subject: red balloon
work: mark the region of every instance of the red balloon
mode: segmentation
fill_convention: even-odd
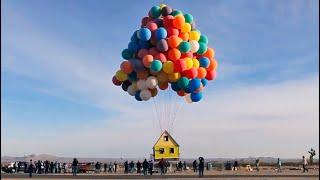
[[[193,53],[189,51],[190,52],[184,53],[181,54],[181,58],[190,57],[188,58],[193,58]]]
[[[114,85],[118,86],[122,85],[122,82],[118,80],[115,76],[113,76],[112,81]]]
[[[180,96],[185,96],[185,91],[181,89],[182,90],[180,90],[176,93]]]
[[[140,49],[138,52],[138,57],[141,59],[146,55],[148,54],[148,50],[146,49]]]
[[[156,47],[153,47],[149,49],[149,54],[150,54],[155,57],[159,52]]]
[[[207,71],[206,79],[209,80],[214,80],[215,79],[217,75],[215,70],[209,70],[211,71]]]
[[[164,90],[168,88],[168,83],[166,82],[162,83],[161,83],[157,86],[159,86],[159,89]]]
[[[171,27],[174,25],[172,24],[174,17],[172,15],[169,15],[163,18],[163,25],[167,30],[170,26]]]
[[[190,79],[196,78],[198,74],[198,72],[197,68],[194,67],[188,70],[185,70],[183,74]]]
[[[158,53],[154,56],[154,60],[155,59],[159,60],[163,63],[167,61],[167,59],[164,53]]]
[[[151,21],[149,21],[146,25],[146,26],[150,31],[154,31],[158,28],[157,24]]]
[[[182,72],[186,70],[187,66],[187,65],[184,59],[179,59],[175,61],[174,62],[174,71],[177,72]]]
[[[143,17],[141,21],[141,26],[146,26],[149,20],[150,22],[151,18],[149,17]]]
[[[168,28],[167,31],[167,37],[176,36],[180,35],[179,34],[179,30],[175,28]]]

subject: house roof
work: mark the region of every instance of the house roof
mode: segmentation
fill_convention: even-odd
[[[155,147],[155,146],[163,135],[165,134],[169,135],[168,136],[172,141],[172,142],[178,146],[179,146],[179,145],[169,133],[166,129],[160,136],[156,142],[153,147]]]

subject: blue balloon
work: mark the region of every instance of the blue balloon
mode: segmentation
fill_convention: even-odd
[[[141,40],[146,41],[150,40],[151,36],[151,31],[147,28],[141,28],[138,33],[138,38]]]
[[[201,82],[204,87],[207,85],[208,81],[208,80],[204,78],[200,80],[202,81]]]
[[[138,101],[142,101],[142,99],[140,97],[140,93],[141,91],[140,90],[136,92],[135,95],[135,99]]]
[[[197,78],[195,78],[191,80],[189,84],[189,89],[190,87],[191,92],[193,92],[199,88],[200,88],[201,84],[201,80]]]
[[[150,43],[147,41],[143,41],[141,40],[137,43],[139,43],[139,47],[145,49],[149,49],[150,47]]]
[[[131,41],[128,45],[128,49],[133,52],[137,52],[139,49],[139,44],[138,46],[137,42]]]
[[[137,37],[139,30],[136,30],[131,37],[131,41],[136,42],[139,40],[138,35]]]
[[[190,86],[188,86],[184,89],[185,93],[191,93],[192,92]]]
[[[180,89],[177,82],[172,82],[171,85],[172,90],[177,91],[181,90]]]
[[[190,95],[192,101],[195,102],[199,102],[202,98],[202,92],[197,92],[199,93],[191,93],[191,97]]]
[[[132,59],[134,55],[134,51],[133,53],[132,51],[128,49],[124,49],[122,52],[122,57],[127,60],[131,59],[131,57]]]
[[[155,33],[156,39],[159,40],[163,39],[167,37],[167,32],[165,28],[161,27],[157,29]]]
[[[203,57],[199,59],[200,67],[208,68],[210,63],[210,61],[207,57]]]

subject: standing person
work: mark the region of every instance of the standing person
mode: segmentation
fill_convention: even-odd
[[[24,162],[24,172],[27,173],[27,162]]]
[[[183,164],[183,170],[186,170],[187,168],[186,161],[184,161]]]
[[[164,163],[163,157],[159,162],[158,164],[160,169],[160,174],[163,175],[164,173],[164,169],[165,163],[164,165],[165,161]]]
[[[136,164],[137,168],[137,174],[141,174],[141,164],[139,160],[138,161]]]
[[[38,174],[41,174],[41,161],[39,159],[37,163],[37,168]]]
[[[133,173],[134,169],[134,162],[132,160],[129,165],[130,167],[130,173]]]
[[[110,161],[109,166],[108,172],[112,173],[113,167],[112,161],[111,163]]]
[[[76,176],[78,168],[78,160],[75,158],[74,157],[72,164],[72,170],[73,176]]]
[[[124,172],[125,174],[128,173],[128,167],[129,169],[128,161],[125,161],[124,164]]]
[[[54,164],[52,160],[50,163],[50,173],[53,173],[54,171]]]
[[[153,173],[153,161],[151,159],[149,162],[149,172],[151,176]]]
[[[104,163],[104,171],[106,174],[107,170],[107,163]]]
[[[61,167],[62,169],[61,165],[62,165],[59,161],[58,166],[58,172],[60,175],[61,172]]]
[[[306,156],[302,156],[302,161],[303,169],[303,173],[306,172],[308,172],[307,163],[308,165],[307,160],[305,157]]]
[[[47,159],[45,162],[45,173],[46,175],[49,171],[49,161]]]
[[[17,165],[15,161],[13,164],[13,168],[16,174],[17,170]]]
[[[29,174],[29,178],[32,178],[32,174],[34,170],[34,166],[32,162],[32,159],[30,159],[30,161],[28,169]]]
[[[33,170],[34,168],[34,173],[37,173],[37,163],[38,162],[34,161],[34,165],[33,168],[34,166]]]
[[[181,161],[179,161],[178,166],[178,170],[181,171],[182,171],[183,165]]]
[[[239,167],[238,162],[239,161],[234,161],[233,167],[233,171],[237,171],[238,169],[238,165]]]
[[[146,175],[147,175],[147,173],[149,165],[146,159],[145,159],[142,164],[143,168],[143,174]]]
[[[197,172],[197,167],[198,165],[196,160],[194,160],[193,163],[193,171],[196,172]]]
[[[165,173],[169,172],[168,171],[169,166],[170,168],[170,164],[168,160],[166,160],[165,163]]]
[[[203,157],[199,157],[199,178],[204,176],[204,163],[205,165],[204,158]]]
[[[65,163],[63,163],[63,173],[66,173],[67,168],[67,164]]]
[[[259,167],[260,161],[258,157],[255,162],[256,170],[259,171]]]
[[[278,158],[277,163],[277,171],[280,172],[281,172],[281,169],[282,163],[280,159],[281,158]]]
[[[57,173],[58,171],[58,165],[57,161],[55,161],[54,166],[55,167],[55,171],[53,172]]]
[[[118,163],[114,162],[114,172],[117,173],[117,164]]]

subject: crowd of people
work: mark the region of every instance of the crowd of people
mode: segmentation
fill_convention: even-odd
[[[133,173],[147,175],[153,175],[154,172],[160,173],[160,175],[164,175],[169,172],[180,172],[184,171],[188,169],[187,163],[180,161],[173,164],[167,160],[162,159],[156,163],[152,160],[143,159],[145,160],[141,162],[138,160],[137,162],[131,161],[125,161],[123,164],[123,169],[125,174]],[[43,161],[39,160],[33,162],[31,159],[29,163],[25,162],[15,162],[13,165],[14,172],[25,171],[23,172],[28,173],[31,178],[33,173],[39,174],[58,173],[66,173],[70,166],[74,176],[78,173],[80,168],[79,162],[75,157],[69,167],[67,163],[48,161],[49,160]],[[96,162],[94,165],[94,172],[99,173],[103,171],[105,173],[117,173],[119,168],[117,162],[113,162],[105,163]],[[192,166],[193,172],[198,174],[202,178],[204,174],[205,165],[204,157],[199,157],[198,159],[193,161]],[[238,171],[240,167],[240,163],[235,159],[232,166],[229,161],[225,164],[225,168],[234,171]],[[308,163],[307,159],[303,155],[302,160],[302,168],[303,172],[309,172],[307,167]],[[277,172],[282,172],[282,161],[278,157],[275,167]],[[259,158],[255,160],[254,166],[256,171],[260,171],[260,160]],[[212,165],[208,162],[206,166],[208,171]],[[93,163],[89,163],[90,165]]]

